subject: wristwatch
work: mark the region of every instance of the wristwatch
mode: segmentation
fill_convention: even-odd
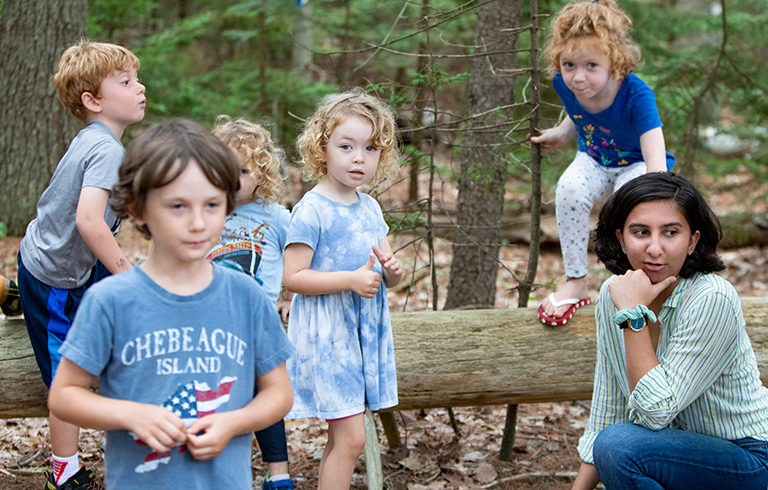
[[[619,325],[621,329],[629,328],[633,331],[637,332],[642,330],[647,324],[646,316],[642,316],[642,317],[634,319],[629,319],[623,322]]]

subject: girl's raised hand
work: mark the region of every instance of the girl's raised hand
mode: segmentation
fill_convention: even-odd
[[[535,136],[527,135],[528,139],[532,142],[540,145],[541,153],[547,153],[558,150],[574,137],[576,136],[576,128],[570,117],[565,117],[560,124],[554,127],[541,131],[539,135]]]
[[[352,273],[352,277],[353,281],[349,289],[361,296],[368,298],[373,298],[378,291],[382,279],[381,274],[373,271],[372,269],[376,259],[373,254],[371,254],[367,263],[363,266]]]
[[[543,154],[555,151],[563,147],[567,143],[569,139],[558,127],[554,127],[541,131],[540,135],[536,136],[532,136],[528,135],[528,139],[533,143],[536,143],[540,145],[541,153]]]
[[[394,278],[396,283],[402,278],[403,272],[402,263],[394,255],[383,253],[376,245],[372,245],[372,250],[382,266],[385,278]]]

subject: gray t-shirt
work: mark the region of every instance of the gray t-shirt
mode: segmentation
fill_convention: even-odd
[[[100,281],[87,290],[60,354],[92,374],[100,376],[100,391],[103,396],[163,406],[174,412],[188,424],[207,413],[226,412],[242,408],[254,398],[255,376],[265,374],[283,363],[293,352],[272,302],[252,278],[215,264],[213,281],[203,290],[190,296],[179,296],[169,292],[150,279],[139,266]],[[156,453],[126,430],[109,430],[105,450],[105,484],[111,490],[144,488],[221,489],[251,489],[251,433],[234,437],[219,456],[209,461],[196,461],[182,445],[166,453]]]
[[[120,142],[103,122],[92,120],[79,132],[58,164],[49,184],[38,201],[36,218],[30,222],[20,246],[20,252],[24,265],[35,278],[50,286],[62,289],[73,289],[86,283],[97,259],[77,230],[75,219],[81,188],[90,186],[110,190],[117,180],[118,172],[125,150]],[[121,223],[108,203],[104,217],[105,221],[115,233]]]

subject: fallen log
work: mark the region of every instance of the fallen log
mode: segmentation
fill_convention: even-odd
[[[534,309],[476,310],[402,313],[392,314],[400,399],[399,409],[495,405],[591,399],[595,355],[594,305],[581,309],[565,327],[557,328],[540,325]],[[768,385],[768,297],[742,298],[747,329],[754,348],[764,385]]]
[[[0,418],[27,417],[47,416],[47,409],[45,405],[47,390],[41,379],[23,320],[17,319],[7,320],[0,320]]]
[[[565,328],[550,328],[539,324],[534,309],[429,311],[392,314],[398,372],[400,404],[397,409],[432,408],[436,407],[496,405],[590,399],[591,395],[595,355],[593,307],[583,307]],[[0,320],[0,418],[45,416],[45,389],[40,379],[23,322],[19,320]],[[757,357],[763,382],[768,385],[768,297],[742,299],[748,331]]]

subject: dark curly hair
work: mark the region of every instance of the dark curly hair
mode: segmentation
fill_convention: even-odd
[[[239,166],[237,158],[231,149],[208,130],[197,123],[186,119],[174,119],[151,126],[129,144],[118,174],[118,181],[113,188],[113,208],[120,219],[141,217],[144,212],[148,190],[165,186],[177,178],[193,160],[212,184],[226,193],[226,213],[231,213],[235,205],[235,194],[239,187]],[[145,238],[150,238],[151,234],[146,225],[136,226]]]
[[[675,201],[690,227],[692,233],[698,230],[701,235],[692,254],[687,257],[679,273],[681,277],[687,278],[698,272],[705,273],[725,270],[725,266],[716,251],[717,245],[722,237],[720,222],[695,186],[681,176],[667,172],[652,172],[636,178],[627,183],[614,193],[601,209],[595,235],[595,250],[599,260],[604,263],[607,269],[615,274],[623,274],[632,268],[627,256],[623,251],[615,230],[622,230],[631,211],[640,203],[659,200],[671,200]]]

